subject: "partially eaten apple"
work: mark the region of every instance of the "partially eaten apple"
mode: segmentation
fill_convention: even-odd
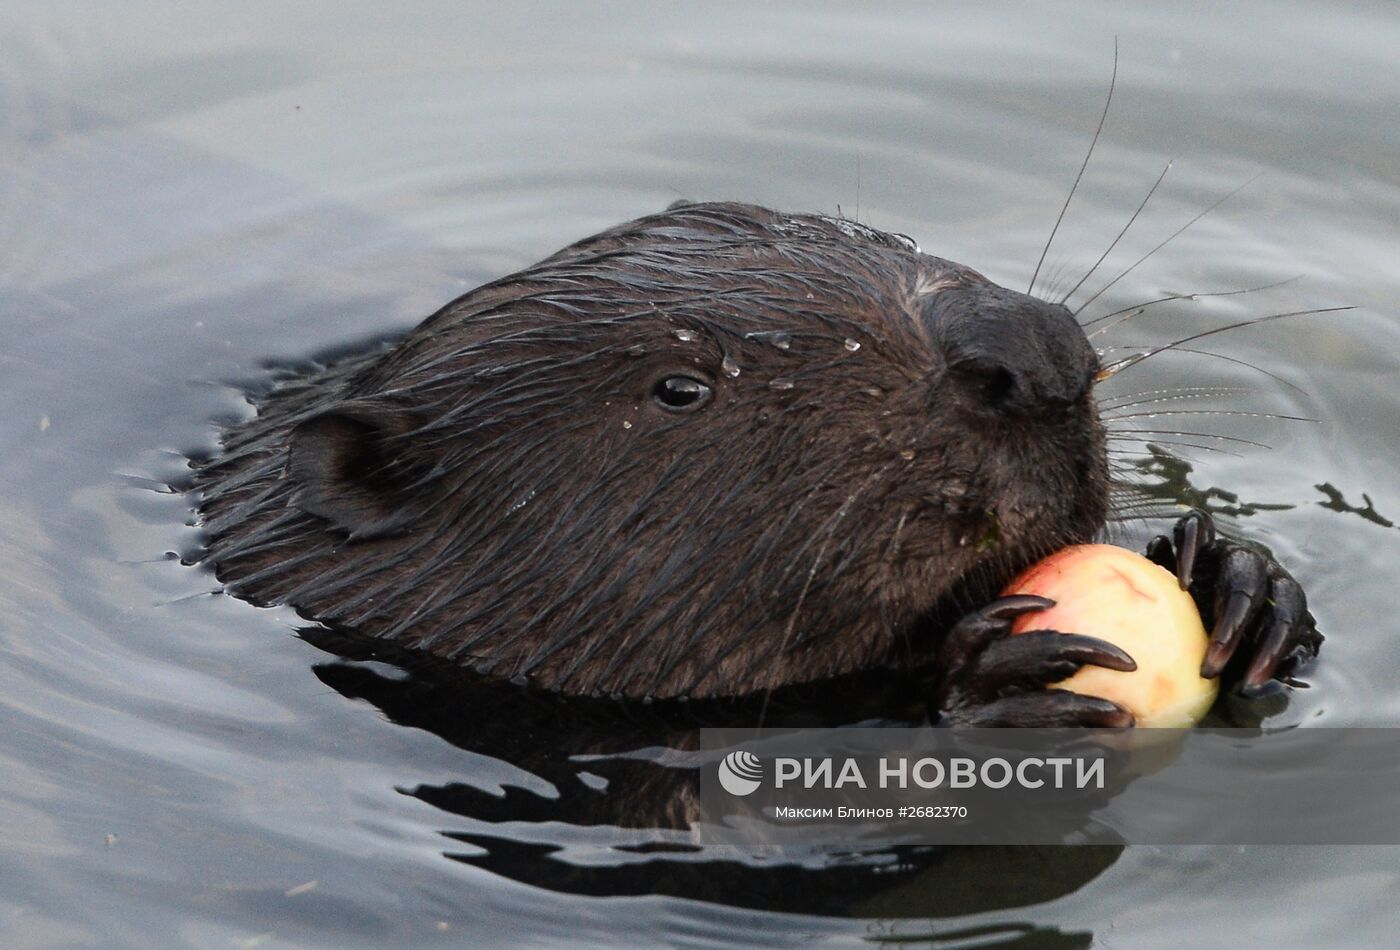
[[[1169,571],[1133,552],[1111,545],[1089,544],[1068,547],[1031,566],[1012,582],[1003,595],[1035,595],[1056,601],[1054,606],[1017,617],[1012,634],[1046,629],[1097,637],[1124,649],[1137,663],[1137,670],[1125,672],[1087,665],[1052,687],[1107,699],[1132,712],[1139,727],[1184,728],[1194,725],[1212,707],[1218,692],[1218,680],[1199,675],[1209,639],[1194,601]]]

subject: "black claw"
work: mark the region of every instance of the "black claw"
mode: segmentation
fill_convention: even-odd
[[[1242,640],[1255,606],[1248,593],[1241,591],[1227,592],[1223,608],[1217,610],[1218,616],[1201,669],[1201,675],[1206,678],[1218,677],[1235,652]]]
[[[1176,575],[1181,589],[1187,590],[1194,575],[1194,568],[1196,556],[1199,550],[1197,546],[1199,536],[1198,521],[1184,519],[1179,525],[1179,539],[1177,543],[1178,554]]]
[[[984,616],[998,619],[1013,620],[1022,614],[1035,610],[1046,609],[1055,605],[1055,601],[1049,598],[1033,595],[1020,594],[1001,597],[978,612]]]
[[[1242,683],[1242,690],[1256,689],[1271,680],[1289,645],[1295,634],[1295,624],[1291,618],[1283,618],[1274,616],[1251,661]]]
[[[1271,578],[1268,626],[1245,675],[1243,685],[1247,689],[1260,687],[1274,677],[1284,661],[1300,647],[1307,617],[1305,597],[1300,586],[1290,577],[1281,574]]]
[[[1180,519],[1175,526],[1173,533],[1177,553],[1176,558],[1176,573],[1181,589],[1185,590],[1189,588],[1194,577],[1198,554],[1213,545],[1215,540],[1215,530],[1213,520],[1205,513],[1197,510]]]
[[[1131,713],[1110,701],[1060,690],[1047,690],[1005,697],[975,708],[962,711],[950,717],[959,725],[979,727],[1035,727],[1046,728],[1069,727],[1124,728],[1133,726],[1135,721]]]
[[[1214,614],[1216,618],[1209,647],[1202,666],[1202,676],[1209,678],[1217,677],[1235,654],[1245,635],[1254,625],[1264,605],[1268,581],[1266,562],[1260,554],[1247,548],[1237,547],[1230,549],[1223,559],[1217,580]]]
[[[1054,600],[1030,595],[1013,595],[1001,598],[961,619],[947,634],[939,652],[940,668],[946,672],[964,669],[991,642],[1009,633],[1012,621],[1023,614],[1053,606]]]
[[[1116,646],[1095,638],[1074,634],[1066,634],[1051,630],[1037,630],[993,642],[977,659],[975,675],[993,695],[1005,690],[1029,690],[1067,678],[1087,663],[1116,670],[1129,671],[1136,669],[1136,664],[1130,656]]]

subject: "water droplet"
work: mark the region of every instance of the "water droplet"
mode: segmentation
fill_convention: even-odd
[[[622,425],[624,429],[631,429],[634,425],[629,421],[623,421]]]
[[[791,378],[785,377],[778,377],[771,380],[768,385],[769,389],[778,391],[791,390],[794,386],[794,382]]]
[[[785,331],[752,331],[744,334],[745,340],[756,339],[766,340],[779,350],[788,350],[791,346],[791,334]]]
[[[904,246],[906,249],[916,253],[920,253],[921,249],[916,241],[908,235],[896,232],[890,232],[889,236]]]
[[[693,342],[696,338],[694,331],[682,328],[674,330],[673,333],[676,339],[682,342]]]
[[[913,460],[915,456],[914,450],[910,449],[904,449],[899,453],[901,458],[907,461]]]
[[[884,393],[877,387],[870,386],[872,387],[865,387],[860,390],[863,394],[873,397],[880,397]]]
[[[740,375],[741,371],[739,366],[732,356],[727,355],[722,359],[721,368],[725,375],[732,378]]]
[[[844,347],[847,351],[854,352],[858,351],[861,347],[860,342],[850,338],[846,338],[844,341]]]

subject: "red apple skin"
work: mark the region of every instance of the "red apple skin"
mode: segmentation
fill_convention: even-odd
[[[1108,699],[1131,711],[1141,727],[1185,728],[1195,724],[1212,705],[1218,692],[1218,681],[1201,678],[1200,671],[1209,640],[1194,601],[1180,586],[1174,575],[1140,555],[1112,545],[1092,544],[1067,547],[1031,566],[1009,585],[1002,595],[1027,594],[1055,600],[1055,606],[1020,616],[1013,624],[1012,634],[1047,629],[1096,637],[1116,645],[1132,656],[1139,668],[1129,673],[1089,665],[1052,687]]]

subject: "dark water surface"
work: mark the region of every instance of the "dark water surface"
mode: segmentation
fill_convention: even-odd
[[[187,499],[164,486],[217,444],[217,424],[249,414],[242,386],[267,383],[268,367],[408,327],[449,298],[597,229],[683,198],[729,198],[859,216],[1016,287],[1025,285],[1101,109],[1116,34],[1123,50],[1118,89],[1098,153],[1047,264],[1075,280],[1108,244],[1167,159],[1177,160],[1158,195],[1103,272],[1112,276],[1239,182],[1265,174],[1104,294],[1086,315],[1171,293],[1223,291],[1301,278],[1274,290],[1160,306],[1095,342],[1141,346],[1263,314],[1351,303],[1354,312],[1279,321],[1200,342],[1230,360],[1167,354],[1106,385],[1108,395],[1202,386],[1172,408],[1248,410],[1313,417],[1313,424],[1228,414],[1119,421],[1261,441],[1161,436],[1227,451],[1176,448],[1194,468],[1156,462],[1164,496],[1240,513],[1233,527],[1270,545],[1304,583],[1329,642],[1312,682],[1271,724],[1400,725],[1400,660],[1393,617],[1400,552],[1400,325],[1393,308],[1400,291],[1400,15],[1388,3],[1186,5],[1161,13],[1096,3],[1065,7],[830,5],[168,4],[8,3],[0,11],[0,821],[0,944],[7,946],[284,946],[808,943],[921,939],[936,947],[1388,946],[1400,922],[1400,857],[1390,848],[1149,848],[841,856],[696,853],[673,834],[592,823],[628,776],[568,759],[553,737],[570,710],[525,708],[506,691],[449,689],[385,663],[341,659],[295,636],[297,617],[222,597],[209,573],[180,563],[200,545]]]

